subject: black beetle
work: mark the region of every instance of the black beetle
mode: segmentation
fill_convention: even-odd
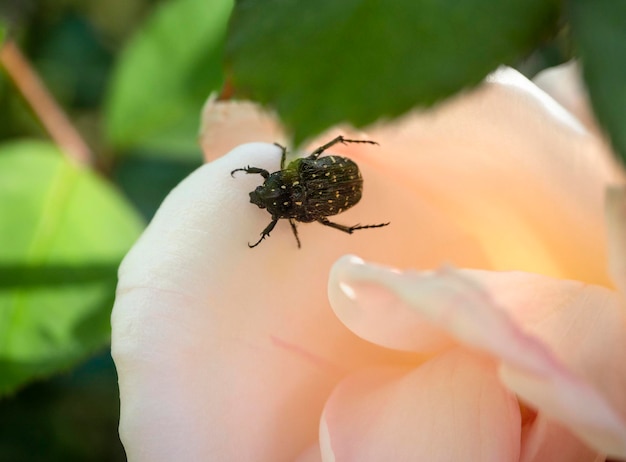
[[[301,247],[295,222],[317,222],[350,234],[359,229],[377,228],[389,225],[389,223],[347,226],[328,221],[327,217],[338,214],[357,204],[362,197],[363,180],[357,164],[348,158],[337,156],[318,157],[327,149],[338,143],[358,143],[379,144],[373,141],[347,139],[339,136],[319,148],[305,158],[299,158],[285,165],[287,151],[285,147],[275,143],[282,151],[280,170],[270,174],[267,170],[249,166],[232,170],[231,175],[241,170],[249,174],[260,174],[264,179],[264,183],[249,194],[251,203],[268,210],[272,217],[272,222],[261,232],[261,237],[254,245],[248,244],[250,248],[256,247],[273,229],[280,219],[288,219],[299,248]]]

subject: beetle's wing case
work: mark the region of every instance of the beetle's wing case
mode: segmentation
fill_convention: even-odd
[[[305,184],[306,194],[306,201],[308,212],[316,216],[316,218],[335,215],[349,209],[360,201],[362,194],[363,180],[357,165],[349,159],[337,156],[328,156],[313,160],[303,159],[299,167],[300,175],[300,181]]]

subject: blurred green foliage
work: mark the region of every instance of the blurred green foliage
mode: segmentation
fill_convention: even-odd
[[[201,106],[210,93],[219,89],[223,80],[220,65],[222,43],[232,2],[219,0],[114,0],[107,2],[89,2],[82,0],[3,0],[0,4],[0,35],[6,24],[8,36],[18,44],[40,78],[95,153],[95,171],[73,165],[51,142],[40,120],[0,65],[0,286],[0,461],[121,461],[126,459],[117,434],[119,400],[115,372],[107,346],[110,338],[110,317],[119,263],[168,192],[203,161],[196,139]],[[101,353],[77,369],[72,368],[96,352]],[[40,381],[59,371],[63,375]]]
[[[235,96],[251,98],[274,108],[293,135],[296,144],[336,124],[347,123],[361,128],[383,118],[394,118],[416,107],[426,107],[478,83],[499,65],[524,66],[524,70],[531,74],[550,64],[572,57],[581,57],[586,82],[597,117],[612,140],[617,155],[626,166],[626,132],[623,128],[626,115],[626,3],[609,0],[502,0],[465,0],[451,3],[426,0],[396,0],[392,2],[377,0],[320,0],[315,2],[272,0],[238,0],[234,9],[226,43],[225,55]]]
[[[475,85],[499,65],[514,63],[558,30],[559,8],[555,0],[510,0],[499,2],[488,0],[468,0],[453,3],[424,0],[397,0],[390,2],[375,0],[322,0],[315,2],[285,2],[281,0],[241,0],[233,12],[232,27],[227,43],[227,58],[233,72],[233,85],[238,92],[275,106],[282,118],[293,130],[297,143],[331,126],[346,121],[359,127],[371,124],[381,117],[395,118],[416,106],[428,106],[465,88]],[[320,105],[320,91],[325,97]]]
[[[113,77],[108,99],[105,123],[107,139],[119,147],[141,147],[150,153],[159,152],[164,154],[185,152],[193,156],[197,151],[197,123],[202,104],[207,96],[207,89],[222,87],[221,67],[222,45],[231,8],[231,1],[178,0],[160,5],[135,40],[129,43],[121,55],[117,71]]]
[[[138,237],[144,225],[136,213],[118,191],[90,171],[76,166],[64,157],[56,146],[48,143],[23,141],[0,144],[0,216],[13,218],[0,225],[0,242],[11,243],[0,248],[0,394],[5,394],[25,382],[72,365],[87,353],[106,344],[110,336],[109,314],[115,288],[117,266],[125,253]]]
[[[620,157],[622,164],[626,166],[626,2],[618,2],[611,0],[571,0],[568,5],[568,15],[570,19],[573,39],[581,59],[585,79],[587,83],[592,104],[599,121],[605,128],[611,139],[615,151]]]

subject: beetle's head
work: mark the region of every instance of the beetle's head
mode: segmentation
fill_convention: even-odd
[[[265,208],[274,202],[280,197],[281,191],[279,187],[265,184],[260,186],[259,186],[253,191],[249,193],[250,198],[250,202],[256,205],[260,208]]]

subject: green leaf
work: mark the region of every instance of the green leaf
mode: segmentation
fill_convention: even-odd
[[[0,145],[0,238],[0,249],[0,395],[10,392],[23,383],[73,365],[89,353],[106,344],[110,337],[110,313],[115,290],[117,266],[143,228],[141,221],[116,190],[90,172],[72,164],[52,145],[38,142],[20,142]]]
[[[199,156],[197,137],[201,107],[210,93],[220,88],[223,80],[221,66],[223,42],[228,19],[232,6],[232,0],[173,0],[162,4],[146,22],[123,52],[114,74],[108,98],[105,124],[108,138],[118,148],[147,148],[157,146],[164,152],[173,145],[177,148]]]
[[[568,10],[572,37],[580,55],[584,74],[593,107],[599,121],[607,131],[615,149],[622,162],[626,165],[626,2],[610,0],[571,0],[568,4]]]
[[[226,59],[231,70],[234,87],[239,96],[246,96],[275,107],[299,140],[345,120],[357,126],[369,124],[381,117],[397,116],[418,105],[429,105],[479,81],[500,64],[513,62],[556,31],[560,3],[555,0],[468,0],[457,2],[426,0],[317,0],[240,0],[234,9],[226,45]]]

